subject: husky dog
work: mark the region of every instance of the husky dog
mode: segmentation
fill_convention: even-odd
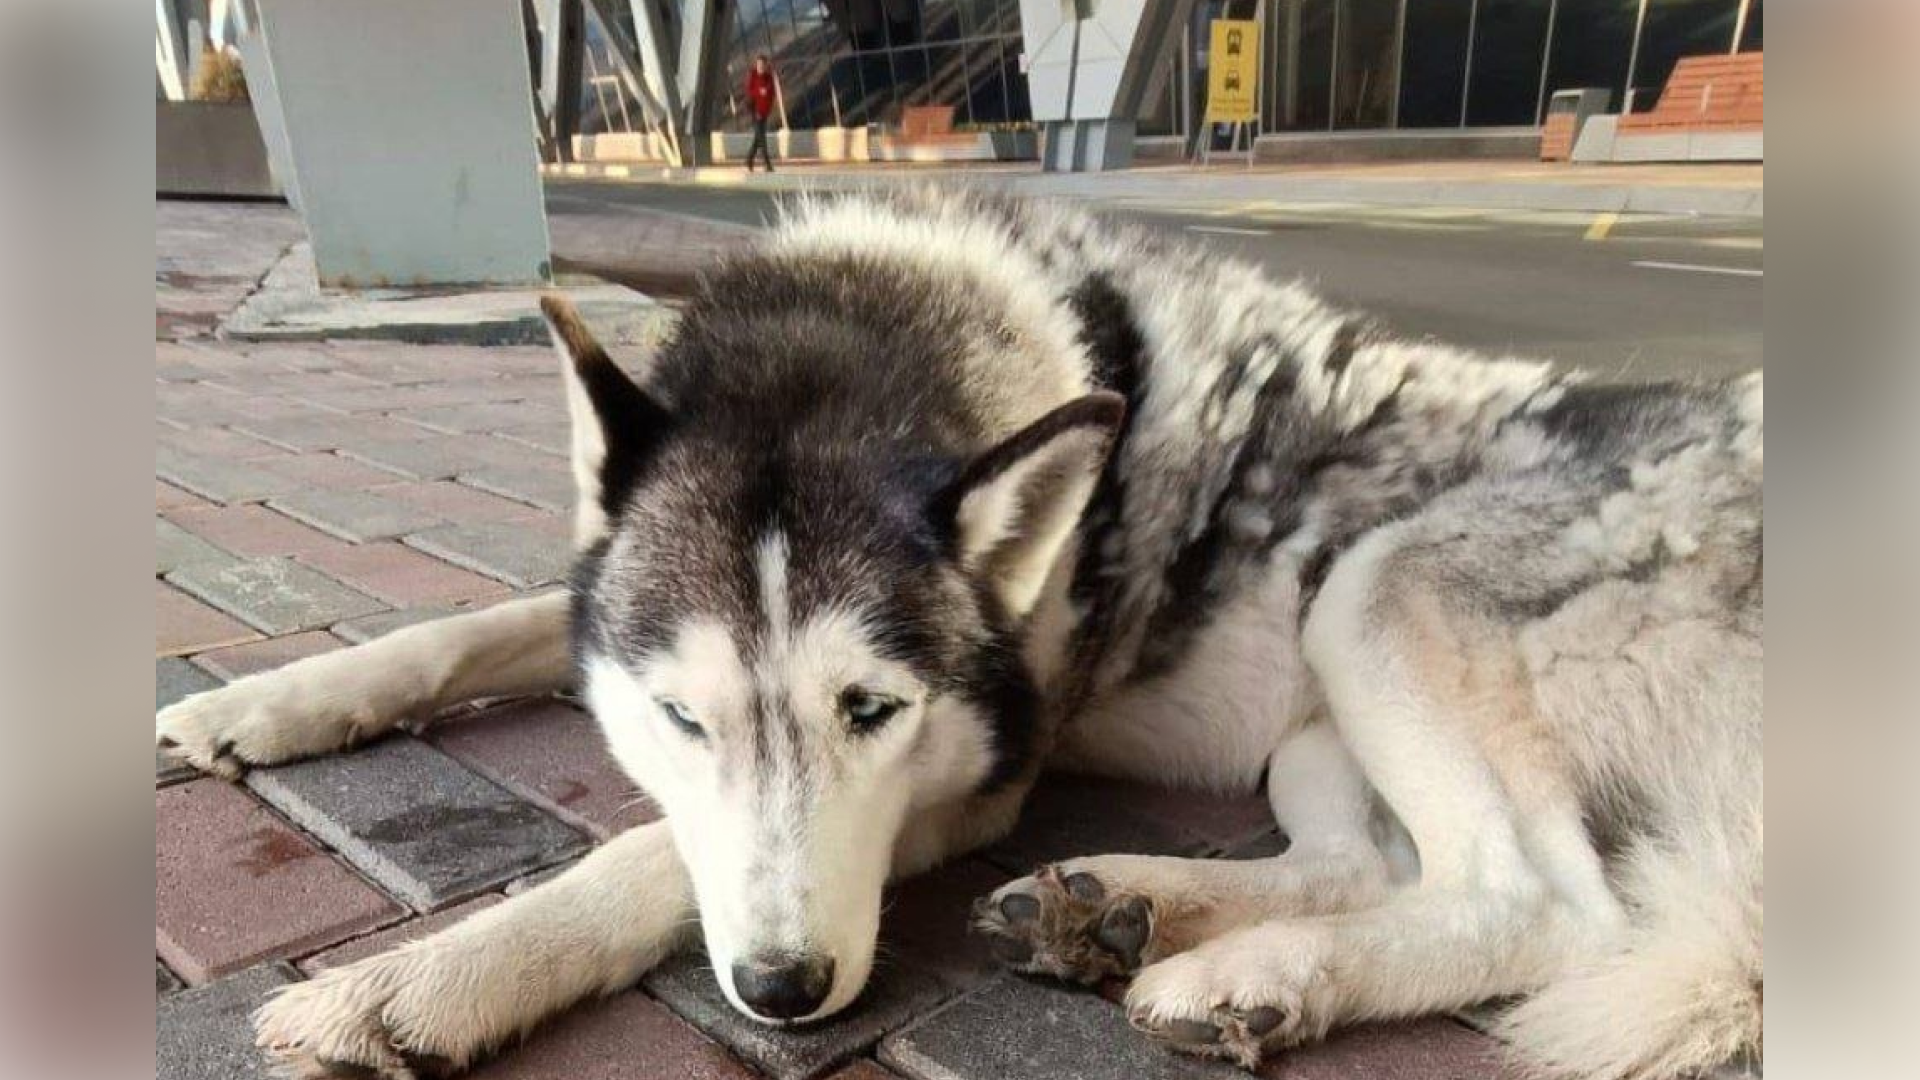
[[[568,373],[579,558],[570,593],[506,603],[235,682],[160,713],[160,740],[216,774],[334,750],[467,698],[550,691],[577,680],[617,759],[666,815],[615,838],[556,879],[426,939],[290,987],[258,1011],[259,1041],[296,1075],[412,1076],[426,1062],[457,1068],[577,1001],[627,987],[699,929],[725,997],[747,1015],[777,1025],[826,1017],[852,1002],[871,973],[884,885],[1005,833],[1043,765],[1236,793],[1264,787],[1290,848],[1251,862],[1109,855],[1050,865],[976,903],[974,924],[1010,968],[1079,982],[1131,975],[1126,1011],[1147,1038],[1245,1065],[1355,1020],[1414,1016],[1516,995],[1502,1028],[1519,1059],[1548,1074],[1608,1078],[1672,1076],[1760,1050],[1762,985],[1762,380],[1610,387],[1530,364],[1398,340],[1254,269],[1051,207],[946,191],[879,199],[801,200],[760,250],[716,270],[637,382],[619,370],[562,301],[544,305]]]

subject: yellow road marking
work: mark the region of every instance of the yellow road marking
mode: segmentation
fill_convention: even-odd
[[[1620,214],[1611,212],[1607,212],[1597,215],[1584,235],[1584,241],[1598,241],[1605,240],[1614,226],[1618,222]]]

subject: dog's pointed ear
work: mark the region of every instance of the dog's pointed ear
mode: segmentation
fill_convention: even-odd
[[[1126,402],[1118,395],[1101,391],[1064,404],[969,462],[935,497],[932,509],[935,526],[944,530],[963,569],[982,577],[1015,617],[1024,618],[1036,604],[1051,569],[1087,505],[1124,418]]]
[[[583,549],[607,533],[649,452],[659,443],[670,423],[670,413],[622,371],[588,330],[573,304],[556,294],[543,295],[539,304],[562,361],[571,423],[571,459],[576,485],[575,542]]]

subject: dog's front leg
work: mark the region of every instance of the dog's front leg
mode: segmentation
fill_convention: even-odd
[[[408,718],[429,717],[442,708],[477,698],[549,692],[565,687],[571,675],[568,641],[568,595],[557,593],[506,602],[474,612],[408,627],[350,649],[315,656],[190,697],[160,712],[155,723],[158,742],[200,769],[233,779],[251,765],[268,765],[339,750],[388,731]]]
[[[476,1059],[580,1000],[622,990],[687,941],[697,926],[691,886],[664,821],[622,833],[557,878],[430,937],[293,985],[261,1007],[255,1017],[259,1045],[290,1075],[301,1078],[366,1075],[399,1080],[463,1069]]]

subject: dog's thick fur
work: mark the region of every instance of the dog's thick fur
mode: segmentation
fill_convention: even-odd
[[[1235,792],[1265,786],[1290,849],[1252,863],[1106,855],[1043,868],[977,904],[975,925],[1014,968],[1078,981],[1131,974],[1128,1014],[1148,1037],[1245,1064],[1350,1021],[1423,1014],[1521,994],[1501,1026],[1518,1060],[1551,1075],[1606,1078],[1674,1076],[1761,1050],[1762,383],[1758,374],[1722,383],[1623,387],[1399,339],[1232,260],[1177,248],[1058,207],[927,191],[890,199],[799,202],[761,251],[718,270],[639,383],[628,382],[563,304],[549,304],[575,416],[581,562],[571,595],[509,603],[243,680],[161,713],[161,740],[220,774],[336,749],[462,699],[561,687],[577,671],[617,759],[667,808],[667,822],[625,833],[555,880],[423,941],[293,986],[260,1010],[261,1042],[296,1073],[406,1076],[427,1058],[460,1066],[578,1000],[625,986],[687,940],[696,908],[723,988],[742,1010],[771,1019],[827,1015],[853,998],[868,974],[881,885],[1004,833],[1042,764]]]

